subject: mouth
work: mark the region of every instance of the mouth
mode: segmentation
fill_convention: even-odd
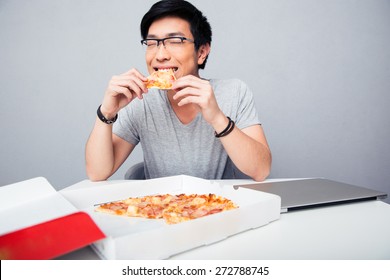
[[[153,67],[154,71],[162,71],[162,72],[166,71],[173,70],[173,72],[176,72],[178,69],[178,67],[168,67],[160,68],[154,67],[154,69]]]

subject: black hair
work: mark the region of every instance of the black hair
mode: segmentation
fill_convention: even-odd
[[[211,27],[206,17],[194,6],[190,3],[186,1],[182,0],[163,0],[154,4],[150,9],[144,16],[141,22],[140,27],[142,39],[146,39],[150,27],[152,23],[156,20],[166,17],[171,16],[175,16],[183,19],[189,22],[191,32],[194,38],[195,44],[195,49],[199,50],[200,46],[207,44],[211,45],[212,35]],[[204,62],[200,65],[197,66],[201,69],[204,69],[207,61],[208,55]]]

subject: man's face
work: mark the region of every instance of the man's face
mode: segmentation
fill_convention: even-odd
[[[198,64],[203,62],[203,58],[199,58],[199,51],[196,51],[194,43],[185,40],[180,47],[172,49],[163,46],[162,41],[156,50],[152,51],[146,51],[146,61],[149,73],[151,73],[159,69],[173,68],[175,72],[175,76],[178,78],[188,75],[193,75],[198,76]],[[183,37],[194,40],[193,36],[190,30],[190,25],[187,21],[177,17],[164,17],[166,18],[159,19],[153,22],[150,27],[148,32],[147,39],[161,39],[174,36]]]

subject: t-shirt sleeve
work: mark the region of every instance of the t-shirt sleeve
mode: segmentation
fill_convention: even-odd
[[[241,129],[254,125],[261,124],[259,118],[256,108],[253,94],[249,87],[243,82],[240,82],[239,91],[239,98],[237,112],[236,120],[235,121],[237,126]]]

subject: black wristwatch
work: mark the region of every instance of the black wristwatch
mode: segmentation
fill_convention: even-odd
[[[106,119],[104,115],[102,114],[101,109],[101,105],[100,105],[97,110],[97,115],[99,119],[103,122],[107,124],[112,124],[117,120],[118,116],[118,114],[116,114],[116,116],[112,119]]]

